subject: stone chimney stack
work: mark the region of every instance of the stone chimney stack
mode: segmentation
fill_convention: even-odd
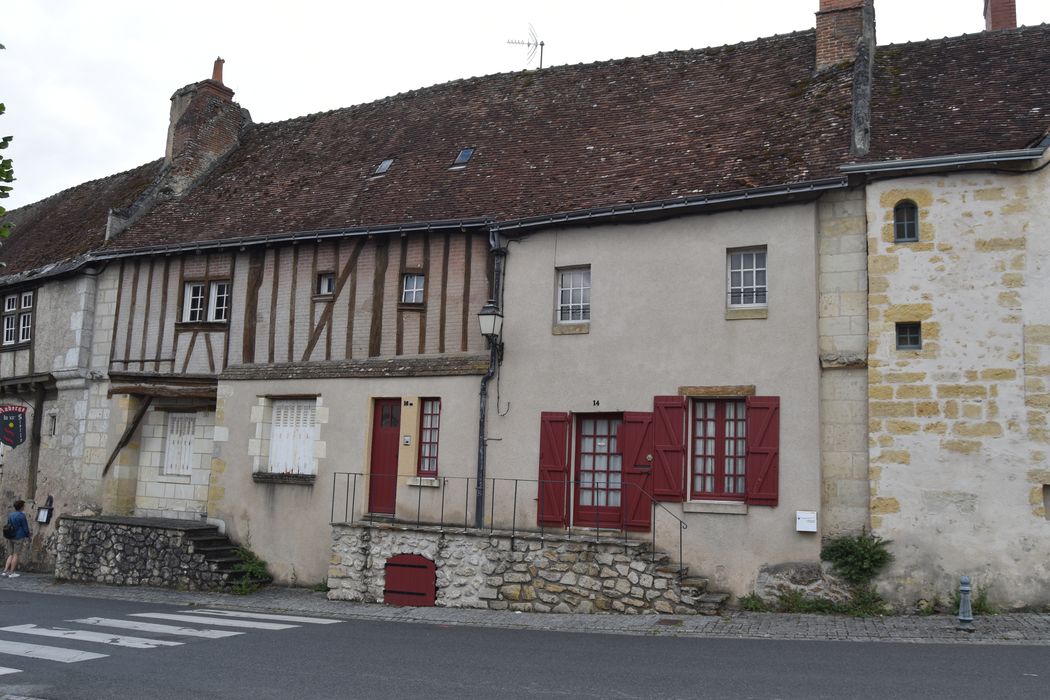
[[[816,69],[820,70],[834,65],[845,60],[853,60],[856,56],[858,40],[870,29],[870,41],[874,46],[874,15],[873,0],[820,0],[819,9],[816,15]]]
[[[1016,0],[984,0],[984,15],[986,23],[986,30],[991,31],[1003,29],[1011,29],[1017,27],[1016,13]]]
[[[174,195],[180,195],[211,170],[217,162],[239,145],[241,131],[250,121],[250,115],[232,100],[234,92],[222,83],[223,59],[217,58],[214,64],[212,78],[189,85],[175,92],[171,99],[172,103],[165,155],[165,165],[170,167],[167,190]]]

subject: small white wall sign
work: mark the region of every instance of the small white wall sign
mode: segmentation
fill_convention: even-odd
[[[817,532],[817,515],[816,511],[796,511],[796,531],[801,532]]]

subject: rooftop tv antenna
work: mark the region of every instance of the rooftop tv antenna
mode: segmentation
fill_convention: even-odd
[[[539,40],[536,31],[530,22],[529,27],[529,40],[519,40],[513,39],[507,41],[507,44],[525,46],[529,49],[527,57],[527,65],[531,63],[538,50],[539,53],[539,68],[543,69],[543,51],[545,42]]]

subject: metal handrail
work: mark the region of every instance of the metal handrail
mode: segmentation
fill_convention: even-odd
[[[551,480],[490,477],[485,479],[490,503],[488,527],[477,528],[472,523],[470,504],[471,482],[477,482],[476,477],[443,476],[439,477],[420,477],[440,479],[440,501],[437,521],[422,518],[423,495],[426,488],[417,485],[415,524],[442,528],[453,526],[467,530],[496,531],[496,503],[499,483],[514,484],[510,515],[511,539],[519,532],[540,532],[541,536],[551,527],[539,523],[536,528],[518,527],[519,484],[534,484],[536,488],[537,520],[543,513],[541,484],[564,485],[568,499],[583,482],[576,480]],[[358,480],[362,480],[362,494],[366,493],[366,485],[377,479],[392,479],[396,484],[404,484],[413,477],[402,475],[376,475],[360,472],[334,472],[333,476],[331,524],[353,523],[358,510],[357,503]],[[684,572],[683,532],[689,526],[650,493],[637,484],[622,481],[618,485],[622,499],[627,488],[634,489],[649,501],[651,512],[652,557],[656,558],[657,507],[678,524],[679,574]],[[464,486],[463,523],[447,521],[445,517],[448,485],[462,482]],[[596,543],[601,541],[601,531],[612,529],[601,522],[596,510],[594,523],[580,522],[570,518],[565,529],[570,536],[574,528],[593,529]],[[395,514],[372,513],[365,501],[361,508],[361,518],[370,522],[392,518],[397,519]],[[615,528],[622,533],[625,549],[630,541],[627,528],[620,524]],[[344,497],[341,511],[343,519],[337,519],[337,497],[341,492]],[[603,488],[593,481],[585,485],[591,488]],[[412,518],[402,518],[399,522],[411,522]],[[344,482],[342,490],[338,487],[342,478]]]

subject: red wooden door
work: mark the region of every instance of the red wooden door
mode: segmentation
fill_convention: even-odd
[[[393,515],[395,511],[397,479],[397,468],[400,432],[400,399],[375,399],[370,467],[369,512],[375,514],[384,514]]]
[[[620,528],[622,521],[622,455],[618,440],[622,419],[620,415],[585,414],[577,417],[575,509],[574,514],[574,525],[585,527],[611,527]]]

